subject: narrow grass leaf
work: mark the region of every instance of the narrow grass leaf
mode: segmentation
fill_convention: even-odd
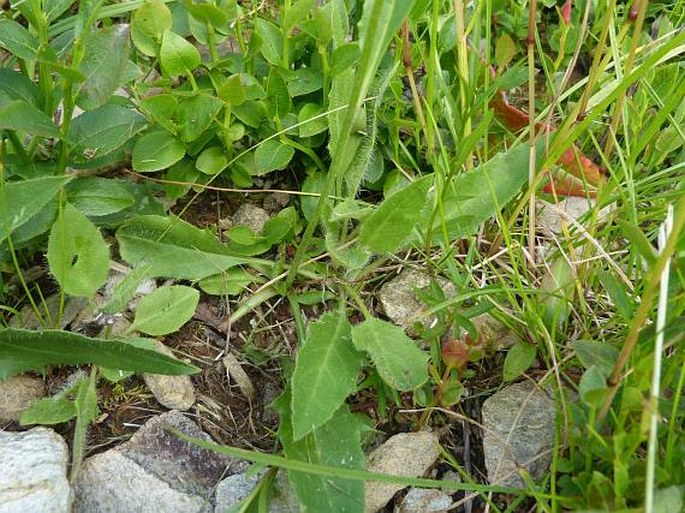
[[[536,347],[532,344],[520,341],[510,348],[505,359],[503,371],[503,377],[504,381],[510,381],[515,379],[526,371],[532,364],[535,359],[536,353]]]
[[[106,281],[109,269],[109,249],[100,232],[87,217],[70,204],[66,204],[54,224],[49,237],[47,257],[50,269],[63,291],[74,296],[92,297]]]
[[[347,398],[355,389],[362,362],[360,353],[354,349],[351,340],[351,327],[343,312],[330,312],[325,314],[309,326],[303,346],[299,349],[292,379],[292,415],[294,440],[298,440],[329,421]]]
[[[173,375],[191,374],[199,371],[194,366],[154,351],[138,348],[123,340],[107,340],[87,337],[76,333],[57,330],[46,330],[38,331],[7,328],[0,330],[0,380],[30,370],[41,370],[48,365],[74,365],[91,364],[133,371],[139,373],[149,373]]]
[[[628,221],[618,219],[617,223],[623,234],[630,242],[630,247],[633,249],[651,266],[655,263],[657,257],[655,249],[641,230]]]
[[[143,297],[138,304],[132,328],[149,335],[158,336],[165,335],[176,331],[192,318],[199,301],[199,292],[191,287],[177,285],[162,287]]]
[[[404,241],[408,240],[414,227],[420,219],[417,215],[425,203],[428,191],[433,182],[431,176],[427,176],[416,181],[385,199],[378,209],[364,220],[359,231],[359,242],[371,250],[379,253],[392,252],[398,249]]]
[[[401,391],[415,390],[428,380],[428,354],[417,347],[416,343],[407,336],[402,328],[375,318],[370,318],[352,328],[352,340],[354,345],[358,350],[367,352],[383,380],[392,387]]]
[[[55,196],[59,190],[72,179],[68,176],[52,176],[7,183],[0,189],[0,243],[15,230],[25,224],[46,206]]]

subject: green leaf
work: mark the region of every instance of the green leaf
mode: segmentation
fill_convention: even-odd
[[[520,341],[510,348],[506,356],[504,364],[503,375],[504,381],[510,381],[515,379],[526,371],[531,366],[535,359],[536,353],[535,345]]]
[[[235,256],[209,232],[201,230],[177,218],[156,216],[138,216],[124,223],[116,233],[121,256],[129,264],[134,266],[146,264],[149,268],[148,277],[154,276],[193,280],[198,280],[221,272],[229,268],[246,262],[245,258]]]
[[[276,404],[281,420],[278,433],[285,455],[288,460],[348,469],[363,469],[365,460],[361,445],[361,434],[366,427],[360,418],[351,414],[344,405],[338,409],[330,421],[298,441],[293,440],[290,412],[290,396],[286,392],[277,400]],[[319,512],[362,512],[364,503],[364,483],[319,474],[288,470],[288,478],[304,511]]]
[[[372,250],[380,253],[387,252],[392,252],[398,249],[402,243],[409,238],[414,227],[420,219],[418,215],[425,204],[428,190],[432,184],[432,176],[427,176],[416,181],[385,199],[378,209],[364,220],[359,231],[359,239],[361,244]]]
[[[246,101],[246,89],[241,79],[241,74],[234,74],[227,78],[217,89],[217,93],[220,98],[233,106],[237,106],[240,105]]]
[[[625,321],[631,321],[635,307],[626,289],[625,284],[617,279],[612,272],[599,269],[597,275],[599,281],[606,290],[615,306],[617,311]]]
[[[191,287],[176,285],[162,287],[141,298],[136,309],[135,318],[131,328],[150,335],[157,336],[165,335],[176,331],[192,318],[199,301],[199,292]]]
[[[503,34],[496,40],[495,61],[499,69],[505,69],[512,59],[516,51],[516,47],[511,37],[507,34]]]
[[[291,96],[285,81],[277,69],[273,68],[269,74],[266,87],[267,99],[267,104],[269,107],[269,112],[271,116],[281,118],[290,112],[292,105]]]
[[[27,409],[23,411],[20,417],[20,425],[26,425],[33,424],[50,425],[57,424],[68,421],[75,417],[77,413],[74,402],[64,397],[59,396],[55,397],[45,398],[31,404]]]
[[[229,21],[229,13],[215,5],[208,3],[185,2],[185,7],[189,14],[199,22],[217,27],[224,25]],[[235,11],[230,15],[235,16]]]
[[[354,348],[351,341],[351,327],[343,312],[330,312],[321,316],[319,320],[309,326],[304,344],[298,351],[294,372],[292,378],[292,418],[294,439],[298,440],[314,431],[330,420],[338,409],[343,405],[346,398],[355,391],[362,361],[360,355]]]
[[[39,87],[33,82],[23,73],[6,68],[0,67],[0,105],[2,105],[2,97],[4,96],[10,100],[22,100],[39,109],[43,100]]]
[[[270,139],[257,147],[255,154],[255,160],[258,176],[276,170],[281,170],[285,168],[294,155],[294,149],[290,146],[281,142],[276,139]]]
[[[460,174],[451,183],[446,185],[446,190],[443,195],[441,215],[437,216],[430,231],[433,243],[435,237],[442,237],[443,222],[451,239],[457,239],[471,236],[483,222],[497,214],[521,189],[528,179],[529,147],[523,143],[506,152],[500,153],[472,171]],[[538,144],[537,151],[541,153],[543,146]]]
[[[163,68],[167,74],[174,76],[185,74],[192,71],[200,65],[201,59],[199,52],[193,45],[180,36],[166,29],[162,38],[162,42],[160,50],[160,60]]]
[[[166,131],[156,130],[145,134],[137,141],[132,153],[132,165],[135,170],[141,172],[150,172],[157,171],[168,168],[183,158],[185,154],[185,148],[183,144]]]
[[[39,45],[37,38],[31,35],[25,27],[15,21],[2,17],[0,20],[0,46],[19,58],[26,61],[30,61],[35,59]]]
[[[269,64],[276,66],[282,65],[284,58],[283,37],[279,28],[272,23],[262,18],[257,18],[255,26],[255,32],[260,37],[262,44],[260,49],[263,56]]]
[[[327,119],[322,108],[318,104],[312,103],[306,103],[301,109],[298,116],[299,132],[299,137],[310,137],[326,131],[328,127]]]
[[[69,139],[73,146],[71,152],[81,154],[86,153],[88,159],[106,155],[122,146],[145,126],[145,118],[135,110],[116,104],[108,103],[94,110],[84,112],[72,120],[69,132]]]
[[[216,175],[225,169],[228,163],[223,147],[213,146],[205,149],[199,156],[196,163],[197,169],[203,173],[209,175]]]
[[[55,196],[59,190],[72,179],[68,176],[58,176],[54,177],[44,177],[14,182],[6,183],[0,191],[0,242],[4,241],[12,232],[26,223],[46,206]]]
[[[199,281],[198,285],[206,294],[215,295],[238,295],[246,291],[249,285],[255,281],[256,277],[243,269],[236,267],[216,275],[210,276]]]
[[[288,32],[292,29],[299,23],[307,18],[308,13],[315,4],[315,0],[298,0],[290,6],[285,13],[283,24],[283,28]]]
[[[61,287],[68,295],[92,297],[106,281],[109,269],[109,249],[100,232],[88,219],[72,205],[66,204],[54,224],[49,237],[47,258],[51,271]]]
[[[80,86],[76,100],[77,105],[86,110],[92,110],[106,103],[119,86],[126,82],[128,67],[128,57],[130,50],[129,27],[124,24],[117,24],[110,27],[88,32],[84,40],[85,54],[79,70],[87,78]]]
[[[415,390],[428,380],[427,364],[429,355],[417,347],[416,343],[407,337],[402,328],[375,318],[369,318],[352,328],[352,340],[355,347],[368,353],[380,376],[390,386],[401,391]]]
[[[148,0],[134,12],[131,18],[131,36],[134,44],[139,51],[145,55],[152,57],[156,56],[159,50],[164,32],[172,28],[172,13],[162,0]]]
[[[199,94],[183,100],[178,106],[176,113],[177,121],[180,128],[180,134],[184,142],[188,143],[194,141],[204,134],[216,116],[223,105],[223,102],[217,98],[206,94]]]
[[[358,43],[354,42],[341,45],[334,49],[331,58],[331,69],[330,71],[332,75],[336,75],[343,71],[351,69],[359,60],[361,56],[361,52]]]
[[[576,340],[572,342],[572,346],[578,358],[583,366],[587,369],[593,366],[597,367],[605,376],[609,376],[618,357],[619,351],[616,347],[600,342],[595,342],[583,340]]]
[[[310,94],[323,88],[323,71],[310,68],[299,68],[291,73],[288,79],[287,86],[290,96],[295,97]]]
[[[196,367],[154,351],[138,348],[122,340],[109,340],[90,338],[76,333],[57,330],[48,330],[36,331],[8,328],[0,329],[0,380],[30,370],[41,370],[48,365],[73,365],[92,364],[129,370],[140,373],[149,373],[175,375],[193,374],[199,371]]]
[[[135,199],[122,182],[112,179],[93,177],[88,178],[82,178],[72,182],[67,188],[69,202],[82,213],[87,216],[100,216],[112,214],[128,208],[134,204]]]
[[[23,100],[14,100],[0,107],[0,129],[16,130],[26,132],[31,136],[54,137],[59,137],[59,132],[51,118],[35,107]]]
[[[630,248],[635,250],[647,263],[650,267],[654,265],[657,257],[655,250],[644,233],[639,228],[624,220],[617,219],[617,223],[621,229],[622,233],[630,241]]]
[[[150,117],[168,131],[173,134],[177,134],[177,129],[176,125],[172,120],[178,106],[178,101],[176,97],[170,94],[158,94],[141,100],[140,105],[141,109]]]

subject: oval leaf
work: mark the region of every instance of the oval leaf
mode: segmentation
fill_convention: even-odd
[[[185,154],[185,146],[166,131],[155,131],[146,134],[137,141],[132,153],[132,165],[135,170],[141,172],[149,172],[162,170],[171,166],[183,158]]]
[[[309,326],[304,344],[299,350],[292,379],[293,438],[298,440],[324,424],[333,417],[348,396],[355,391],[358,376],[361,369],[360,353],[355,350],[351,341],[351,327],[346,317],[340,313],[328,313]]]
[[[106,281],[109,269],[109,249],[100,232],[87,217],[70,204],[66,204],[54,224],[49,237],[47,258],[51,271],[65,292],[74,296],[92,297]]]
[[[200,65],[201,59],[199,52],[193,45],[180,36],[168,30],[163,35],[160,51],[160,58],[163,69],[170,75],[180,75],[192,71]]]
[[[386,383],[397,390],[404,391],[416,389],[428,380],[427,364],[429,355],[420,349],[416,345],[405,333],[400,327],[375,318],[370,318],[352,328],[352,340],[356,348],[367,352],[381,377]]]
[[[520,341],[511,347],[505,358],[503,373],[503,379],[506,381],[510,381],[516,378],[525,372],[534,361],[536,354],[536,349],[534,345]]]
[[[255,160],[257,171],[259,175],[267,173],[276,170],[281,170],[285,168],[292,158],[294,154],[294,150],[292,147],[274,139],[271,139],[260,145],[255,152]]]
[[[176,331],[192,317],[199,301],[199,292],[191,287],[177,285],[175,286],[162,287],[141,299],[136,310],[135,319],[131,328],[150,335],[157,336],[168,334]]]

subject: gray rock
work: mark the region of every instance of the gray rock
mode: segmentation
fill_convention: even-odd
[[[71,511],[72,496],[66,474],[68,455],[68,449],[63,439],[51,429],[37,427],[25,432],[10,432],[0,431],[0,513],[34,512],[39,513],[66,513]]]
[[[179,375],[143,374],[144,381],[158,402],[167,408],[186,411],[192,407],[196,399],[195,390],[190,376],[186,375]],[[175,356],[171,350],[166,347],[163,343],[156,341],[156,350],[168,356],[173,357]]]
[[[525,486],[518,470],[521,466],[529,471],[533,479],[541,478],[548,469],[552,458],[551,450],[554,444],[555,426],[555,404],[548,394],[533,383],[527,381],[508,386],[487,399],[483,404],[482,415],[484,430],[483,440],[485,463],[490,483],[521,488]]]
[[[400,476],[413,477],[423,476],[436,461],[440,453],[439,439],[436,433],[425,431],[413,433],[401,433],[390,437],[387,441],[370,453],[366,466],[368,471],[378,472]],[[406,486],[391,483],[369,482],[366,484],[365,509],[367,513],[375,512],[387,504],[394,495]]]
[[[211,441],[210,437],[206,434],[193,422],[179,412],[174,410],[155,417],[146,422],[129,441],[119,446],[116,450],[140,465],[148,472],[167,483],[175,490],[205,497],[211,496],[214,487],[224,475],[234,474],[244,469],[244,463],[185,442],[165,429],[168,426],[182,432],[190,437]]]
[[[252,475],[247,471],[225,478],[217,487],[215,497],[215,513],[226,513],[249,495],[268,471],[265,467]],[[297,513],[301,510],[298,501],[287,479],[285,472],[279,471],[269,493],[268,513]]]
[[[402,501],[399,507],[395,509],[395,513],[436,513],[446,511],[453,503],[452,497],[443,491],[436,489],[431,489],[411,488]]]
[[[246,225],[255,233],[261,233],[266,223],[269,219],[269,213],[265,210],[257,206],[250,203],[245,203],[240,206],[233,216],[233,226]]]
[[[416,299],[416,289],[424,289],[428,287],[431,279],[429,275],[419,271],[410,269],[404,271],[397,277],[384,284],[379,291],[379,298],[385,313],[393,322],[405,328],[411,327],[413,323],[420,320],[420,312],[426,306]],[[446,280],[439,278],[438,283],[443,290],[446,296],[454,295],[455,291],[454,285]],[[424,326],[430,325],[434,318],[423,318]]]
[[[198,513],[212,511],[207,499],[178,491],[148,472],[135,462],[114,449],[89,458],[85,461],[73,483],[75,497],[73,513],[156,513],[162,511],[166,513]]]
[[[0,381],[0,422],[18,421],[23,411],[33,402],[45,396],[46,393],[43,381],[39,378],[27,375],[20,375],[11,377],[4,381]]]
[[[498,320],[486,313],[470,319],[478,333],[478,344],[487,350],[496,351],[500,351],[508,349],[519,341],[518,335]]]

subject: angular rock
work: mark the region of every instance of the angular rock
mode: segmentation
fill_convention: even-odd
[[[551,463],[555,432],[555,404],[548,394],[533,383],[527,381],[508,386],[486,400],[482,408],[482,417],[484,428],[483,440],[485,463],[490,483],[506,486],[524,488],[524,482],[517,470],[521,467],[526,468],[534,480],[543,476]]]
[[[401,433],[390,437],[387,441],[370,453],[365,467],[370,471],[409,477],[422,477],[438,459],[440,452],[439,439],[436,433],[425,431],[413,433]],[[365,505],[365,512],[370,513],[375,512],[387,504],[394,495],[406,486],[391,483],[369,482],[366,484]]]
[[[73,513],[155,513],[163,511],[167,513],[203,513],[211,511],[211,505],[201,497],[175,490],[165,482],[159,479],[132,460],[113,449],[89,458],[83,464],[73,484],[75,497]]]
[[[248,476],[248,471],[233,475],[221,481],[216,490],[215,499],[215,513],[224,513],[229,511],[250,494],[269,469],[265,468],[254,474]],[[297,513],[301,510],[298,501],[287,479],[285,472],[280,471],[273,482],[269,498],[268,513]]]
[[[245,203],[240,206],[233,216],[232,220],[234,226],[243,225],[247,225],[254,233],[261,233],[266,223],[270,217],[267,211],[251,203]]]
[[[30,404],[46,395],[45,387],[43,381],[39,378],[27,375],[17,375],[10,378],[4,381],[0,381],[0,422],[18,421],[22,413]]]
[[[178,411],[173,410],[150,419],[136,432],[129,441],[119,446],[116,450],[137,463],[147,471],[170,485],[173,489],[186,493],[208,497],[212,494],[214,487],[223,476],[233,474],[244,469],[245,463],[187,443],[166,430],[167,425],[191,437],[211,441],[210,437],[206,434],[193,422]]]
[[[395,513],[436,513],[446,511],[453,503],[452,497],[446,493],[438,489],[431,489],[411,488],[402,501],[399,507],[395,509]]]
[[[191,378],[187,375],[179,375],[179,376],[155,374],[143,374],[144,381],[158,402],[162,405],[170,409],[186,411],[192,407],[196,400],[195,391]],[[159,341],[156,341],[156,350],[170,357],[175,357],[172,351]]]
[[[0,431],[0,513],[32,512],[51,513],[67,513],[71,510],[72,496],[66,474],[68,457],[68,449],[63,439],[51,429],[37,427],[25,432],[10,432]]]
[[[410,328],[419,318],[413,318],[426,306],[416,299],[416,289],[426,289],[430,284],[431,277],[423,272],[411,269],[404,271],[398,276],[383,285],[379,292],[379,298],[385,313],[393,322],[405,328]],[[455,291],[454,285],[446,280],[438,279],[438,284],[443,290],[446,296],[454,295]],[[425,326],[429,326],[434,318],[428,318],[423,321]]]

